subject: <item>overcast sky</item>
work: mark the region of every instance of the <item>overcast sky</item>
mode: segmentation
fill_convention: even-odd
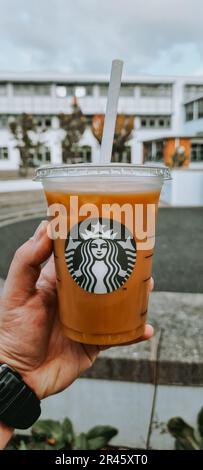
[[[0,72],[13,71],[35,71],[75,73],[79,74],[108,73],[112,58],[122,58],[125,62],[125,74],[152,74],[203,75],[203,0],[0,0]]]

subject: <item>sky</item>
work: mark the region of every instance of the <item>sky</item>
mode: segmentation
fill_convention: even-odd
[[[203,75],[203,0],[0,0],[0,72],[61,72],[69,74],[105,74],[109,73],[111,61],[115,58],[123,59],[125,64],[124,73],[128,75],[146,74],[153,75]]]

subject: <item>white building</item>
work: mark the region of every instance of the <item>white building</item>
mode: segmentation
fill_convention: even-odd
[[[178,148],[182,151],[187,153],[187,168],[181,170],[181,174],[174,174],[174,182],[172,192],[165,198],[170,202],[184,204],[185,198],[185,187],[190,188],[195,195],[188,193],[188,201],[195,205],[203,204],[203,195],[202,191],[203,179],[203,77],[162,77],[137,76],[133,77],[124,77],[120,94],[118,112],[134,116],[134,128],[131,139],[127,143],[125,152],[119,157],[119,161],[137,163],[148,161],[168,162],[171,157],[170,153],[174,153]],[[68,77],[64,75],[0,74],[0,177],[7,177],[13,173],[17,174],[20,161],[19,151],[16,147],[16,143],[9,129],[9,120],[21,113],[28,113],[34,115],[41,141],[43,144],[33,156],[34,166],[50,162],[56,164],[63,162],[61,142],[62,138],[57,116],[60,112],[67,114],[72,112],[72,97],[76,96],[83,113],[87,118],[88,125],[79,144],[79,161],[99,162],[99,146],[91,130],[92,118],[96,115],[105,113],[108,85],[108,78],[103,76],[73,76]]]

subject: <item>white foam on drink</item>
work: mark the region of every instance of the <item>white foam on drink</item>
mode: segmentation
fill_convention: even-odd
[[[155,177],[142,177],[129,179],[129,177],[116,178],[116,179],[108,177],[95,176],[94,180],[86,176],[85,181],[77,178],[67,181],[67,178],[60,177],[60,178],[47,179],[47,180],[43,182],[45,191],[66,193],[69,194],[69,193],[82,194],[80,193],[88,194],[92,193],[97,194],[130,193],[144,193],[154,191],[160,191],[163,183],[163,178]]]
[[[80,164],[76,165],[71,165],[45,166],[38,169],[36,173],[35,181],[42,181],[45,191],[51,191],[67,193],[100,193],[105,194],[118,193],[133,193],[155,191],[160,190],[163,184],[164,180],[170,179],[170,171],[167,167],[159,166],[161,167],[127,164],[94,165],[92,164]]]

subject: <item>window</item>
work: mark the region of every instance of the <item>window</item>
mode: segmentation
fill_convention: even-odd
[[[120,153],[117,152],[113,153],[112,158],[112,162],[117,163],[131,163],[131,148],[130,146],[126,146],[124,150]]]
[[[144,142],[143,147],[144,158],[144,162],[147,161],[151,161],[152,157],[152,143],[150,142]]]
[[[86,96],[86,88],[83,86],[76,86],[75,89],[74,95],[78,98],[82,98]]]
[[[35,167],[40,165],[41,164],[49,163],[51,160],[51,153],[49,148],[45,146],[41,146],[37,151],[33,150],[31,153],[30,163],[29,161],[29,163],[31,167]]]
[[[2,96],[6,96],[7,95],[7,91],[6,84],[0,84],[0,98]]]
[[[74,92],[75,96],[78,98],[82,98],[86,96],[92,96],[93,94],[93,87],[89,85],[85,85],[87,86],[76,86]]]
[[[86,87],[86,95],[88,96],[92,96],[93,94],[93,86],[91,85],[86,85],[85,89]]]
[[[75,92],[75,90],[73,86],[68,85],[66,88],[67,92],[67,96],[72,97],[74,96]]]
[[[57,85],[56,88],[56,96],[60,98],[65,98],[66,96],[71,97],[75,96],[78,98],[82,98],[86,96],[92,96],[93,92],[93,86],[89,85],[76,85],[70,84],[72,85]]]
[[[192,143],[191,148],[191,161],[203,161],[203,143]]]
[[[51,154],[49,148],[45,147],[45,153],[44,151],[45,160],[46,162],[50,162],[51,160]]]
[[[121,85],[120,93],[120,97],[134,97],[134,86],[132,85]],[[100,84],[99,89],[100,96],[105,96],[106,98],[108,91],[108,86],[106,85],[101,85]]]
[[[120,96],[123,97],[134,97],[134,87],[132,86],[122,85],[120,91]]]
[[[51,118],[45,118],[45,127],[51,127],[52,121],[51,123]]]
[[[185,85],[184,92],[185,101],[186,100],[190,100],[197,97],[198,96],[202,94],[203,94],[203,84],[191,84],[189,85]]]
[[[14,95],[17,96],[49,96],[51,90],[49,85],[45,84],[36,84],[22,83],[20,84],[14,84]]]
[[[0,127],[1,129],[9,127],[8,126],[8,116],[6,115],[2,115],[4,114],[0,115]]]
[[[202,99],[198,101],[198,118],[203,118],[203,99]]]
[[[171,126],[171,117],[169,116],[145,116],[141,117],[140,123],[142,129],[144,127],[147,128],[170,128]]]
[[[172,85],[168,84],[164,84],[160,85],[157,84],[153,85],[149,84],[151,85],[145,84],[147,85],[140,85],[140,93],[142,97],[171,97],[172,91]]]
[[[42,130],[42,129],[46,129],[51,127],[52,125],[52,117],[50,116],[36,116],[35,118],[35,122],[37,127]]]
[[[144,162],[147,161],[152,161],[154,162],[163,160],[163,150],[164,142],[162,141],[153,141],[151,142],[145,142],[144,145]]]
[[[56,96],[60,98],[65,98],[67,95],[67,90],[66,86],[63,86],[59,85],[57,86],[56,87]]]
[[[156,161],[161,161],[163,158],[163,141],[157,141],[156,144]]]
[[[91,147],[87,145],[85,146],[83,146],[78,149],[79,158],[81,159],[81,162],[90,163],[91,163]]]
[[[86,123],[87,127],[92,127],[92,123],[94,115],[93,115],[87,114],[89,115],[85,115]]]
[[[189,103],[185,105],[185,120],[187,121],[189,121],[193,120],[193,107],[194,103]]]
[[[8,148],[6,147],[0,147],[0,160],[7,160],[8,158]]]
[[[75,145],[72,147],[72,151],[70,155],[68,155],[68,159],[66,153],[67,152],[63,152],[63,162],[68,164],[87,163],[91,163],[91,147],[87,145],[81,146]]]
[[[101,85],[99,88],[99,92],[100,96],[105,97],[107,96],[108,90],[108,86],[106,85]]]

